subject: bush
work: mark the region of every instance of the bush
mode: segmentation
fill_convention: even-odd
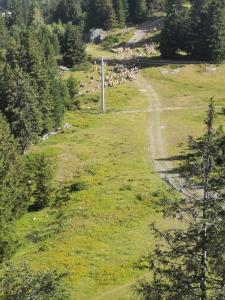
[[[53,197],[55,189],[54,186],[54,180],[55,174],[52,162],[49,158],[42,154],[35,154],[26,157],[26,163],[27,177],[31,187],[31,193],[33,201],[29,208],[30,211],[36,211],[47,207],[50,203]]]
[[[117,45],[121,42],[121,36],[119,35],[109,35],[111,36],[107,36],[102,43],[102,46],[106,49],[110,49]]]
[[[7,264],[4,268],[4,272],[0,279],[0,300],[17,300],[15,299],[27,300],[65,300],[69,299],[64,289],[62,288],[61,283],[62,279],[67,274],[59,274],[55,271],[42,271],[34,272],[25,264],[21,267],[16,267],[11,264]]]
[[[86,189],[87,185],[83,180],[79,179],[75,182],[70,182],[66,183],[64,187],[59,188],[57,192],[56,193],[55,198],[52,204],[52,207],[57,207],[57,208],[63,205],[71,199],[71,193],[80,191]]]

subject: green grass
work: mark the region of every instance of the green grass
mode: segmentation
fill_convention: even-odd
[[[135,262],[153,247],[154,241],[149,231],[148,225],[153,221],[157,221],[160,227],[168,226],[164,221],[155,211],[155,203],[162,194],[170,194],[166,187],[154,173],[149,160],[146,137],[146,131],[147,113],[126,114],[114,113],[113,110],[140,108],[147,105],[146,101],[133,86],[129,83],[112,89],[107,97],[107,107],[110,112],[105,115],[99,114],[96,106],[88,112],[67,112],[65,119],[72,127],[42,143],[32,147],[31,152],[40,152],[49,155],[56,161],[57,169],[57,182],[62,183],[68,182],[75,183],[78,179],[85,183],[85,189],[71,194],[71,199],[59,209],[46,209],[40,212],[27,214],[16,222],[16,227],[21,245],[13,260],[17,263],[27,260],[34,269],[47,268],[53,268],[69,272],[64,284],[71,294],[71,299],[90,300],[103,293],[99,299],[105,299],[104,293],[109,292],[108,299],[127,300],[130,292],[130,286],[125,284],[132,282],[143,273],[134,268]]]
[[[103,115],[99,114],[100,102],[92,100],[99,95],[99,91],[94,94],[81,97],[81,112],[68,112],[65,117],[65,122],[72,124],[70,128],[44,142],[32,147],[31,152],[39,152],[47,154],[55,160],[57,169],[56,178],[59,184],[82,182],[85,183],[82,190],[70,194],[71,199],[58,209],[49,208],[37,213],[28,213],[16,222],[16,233],[20,241],[20,248],[13,258],[15,262],[29,261],[33,269],[52,268],[69,272],[64,283],[71,295],[71,299],[86,300],[128,300],[131,294],[130,284],[144,274],[133,267],[138,259],[153,248],[155,242],[147,226],[155,220],[159,227],[178,226],[173,222],[164,220],[156,211],[156,203],[161,196],[175,197],[154,172],[149,157],[146,132],[148,113],[125,113],[121,111],[147,108],[147,101],[132,81],[106,91],[106,100],[107,114]],[[225,101],[223,93],[223,75],[225,66],[219,66],[217,72],[214,76],[203,72],[201,66],[187,66],[181,68],[180,74],[162,76],[159,68],[150,68],[143,70],[144,74],[152,83],[161,100],[161,107],[188,107],[183,109],[162,112],[161,117],[165,127],[163,134],[169,155],[177,154],[177,143],[184,141],[189,134],[199,135],[203,130],[204,109],[193,108],[202,105],[206,106],[210,97],[214,96],[217,105],[224,105]],[[82,81],[86,79],[87,73],[82,71],[63,75],[71,75]],[[219,117],[217,123],[221,123],[223,119]]]
[[[179,66],[169,66],[148,68],[143,70],[143,74],[149,79],[160,98],[162,108],[171,108],[172,110],[161,112],[161,121],[165,127],[163,130],[163,135],[169,156],[178,154],[180,150],[178,146],[181,143],[186,141],[188,136],[192,135],[196,137],[202,134],[204,127],[203,122],[205,118],[207,108],[210,98],[214,98],[217,112],[221,112],[221,106],[225,106],[224,83],[224,77],[225,65],[217,66],[216,73],[205,72],[205,66],[201,65],[183,65]],[[177,67],[181,70],[176,76],[171,74],[163,76],[160,72],[167,67],[170,71]],[[216,123],[216,127],[224,123],[224,118],[221,116],[217,116]]]

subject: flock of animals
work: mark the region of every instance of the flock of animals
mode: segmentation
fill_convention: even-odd
[[[146,44],[142,47],[133,48],[127,47],[120,47],[111,49],[111,50],[114,54],[114,59],[136,59],[142,57],[148,57],[157,54],[159,46],[160,45],[156,43],[152,43],[150,44]]]
[[[107,66],[105,77],[105,87],[109,87],[108,88],[119,85],[123,83],[127,80],[128,80],[132,81],[137,79],[137,76],[139,72],[140,71],[138,67],[134,65],[127,66],[123,64],[116,64],[116,65],[109,68]],[[87,75],[87,80],[80,83],[80,90],[79,95],[81,96],[85,94],[92,93],[93,93],[99,89],[100,89],[101,73],[99,65],[95,62],[93,72],[89,75]]]

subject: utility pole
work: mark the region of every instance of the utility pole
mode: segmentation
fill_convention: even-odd
[[[105,63],[103,58],[102,56],[101,63],[101,112],[104,113],[105,113],[105,76],[104,71]]]

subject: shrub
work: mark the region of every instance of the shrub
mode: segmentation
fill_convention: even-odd
[[[0,279],[0,300],[14,300],[18,299],[28,300],[32,299],[33,300],[65,300],[69,299],[64,289],[62,288],[61,283],[62,279],[67,274],[59,274],[55,271],[43,271],[33,272],[26,263],[21,267],[16,267],[11,264],[7,264],[4,268],[4,272]]]
[[[26,162],[27,176],[31,186],[31,191],[33,202],[29,209],[30,211],[34,211],[42,209],[48,206],[53,198],[54,190],[54,180],[55,174],[53,164],[51,160],[42,154],[35,154],[26,157]]]
[[[121,42],[121,37],[118,35],[109,35],[111,36],[107,36],[102,43],[102,46],[106,49],[110,49],[115,46]]]

